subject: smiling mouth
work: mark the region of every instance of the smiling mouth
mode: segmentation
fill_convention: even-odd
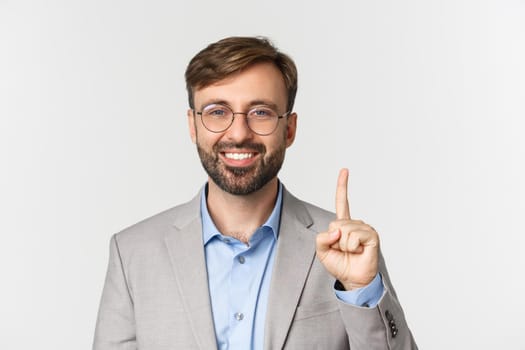
[[[229,153],[223,153],[225,157],[225,158],[229,159],[238,160],[243,160],[251,158],[254,156],[254,153],[233,153],[227,152]]]

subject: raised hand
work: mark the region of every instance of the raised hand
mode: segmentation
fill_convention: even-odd
[[[377,273],[378,269],[379,245],[379,237],[376,231],[369,225],[360,220],[351,220],[347,191],[349,173],[347,169],[341,169],[338,179],[336,191],[336,220],[330,223],[328,230],[317,235],[316,244],[317,257],[325,267],[329,273],[342,283],[346,290],[350,290],[366,286],[373,280]]]

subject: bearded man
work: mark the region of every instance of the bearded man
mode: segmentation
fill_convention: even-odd
[[[336,188],[335,214],[301,201],[288,192],[277,177],[288,147],[292,145],[296,134],[297,116],[293,109],[297,86],[297,72],[294,62],[264,38],[230,37],[209,45],[190,61],[185,74],[190,107],[187,113],[189,132],[208,177],[207,182],[193,200],[152,217],[114,235],[111,240],[110,260],[99,312],[94,343],[94,350],[252,349],[259,350],[290,349],[417,349],[391,283],[379,247],[379,236],[372,226],[351,218],[347,195],[348,169],[341,169]]]

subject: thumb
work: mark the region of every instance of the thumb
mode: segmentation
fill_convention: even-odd
[[[324,232],[317,234],[316,239],[316,245],[317,253],[324,253],[331,249],[331,246],[338,241],[341,235],[341,233],[339,229],[334,230],[336,231],[328,232]]]

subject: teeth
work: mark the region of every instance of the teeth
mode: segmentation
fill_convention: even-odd
[[[241,160],[253,157],[253,154],[251,153],[225,153],[225,157],[231,159],[237,160]]]

